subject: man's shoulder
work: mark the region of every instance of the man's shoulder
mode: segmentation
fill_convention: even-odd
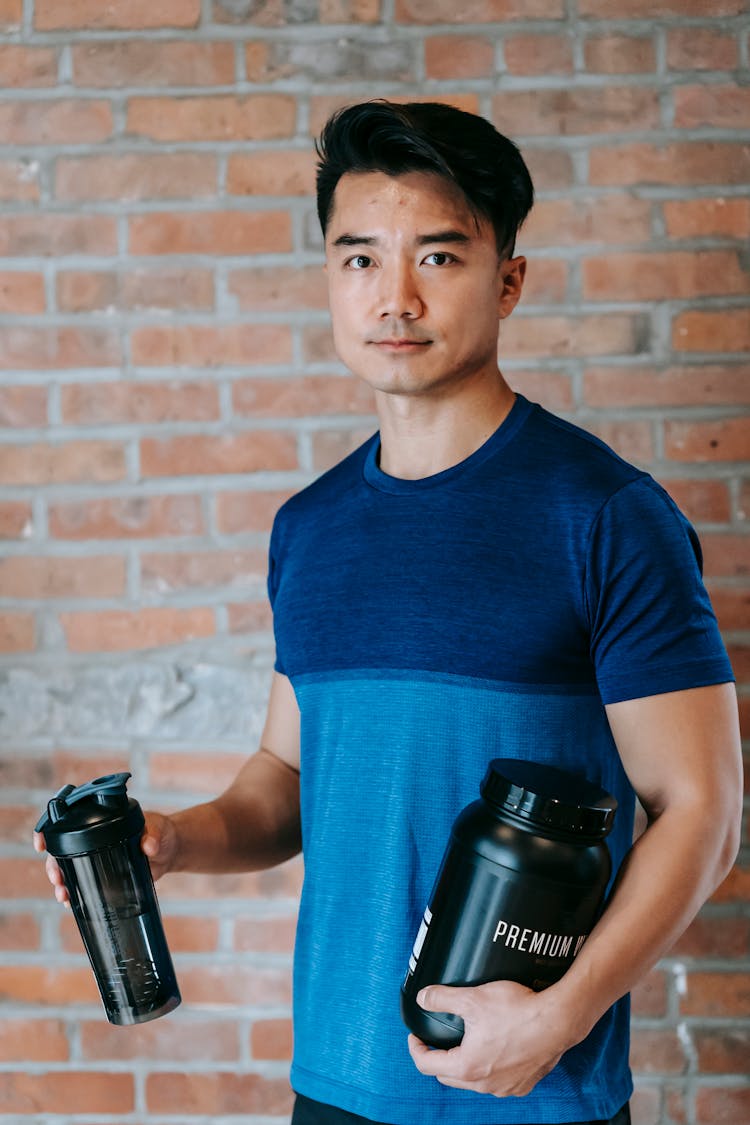
[[[349,454],[289,498],[277,512],[276,521],[281,522],[324,518],[325,512],[333,507],[338,508],[361,486],[363,478],[363,466],[370,448],[378,435],[374,434]]]

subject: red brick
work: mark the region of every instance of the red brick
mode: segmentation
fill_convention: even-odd
[[[595,185],[611,185],[621,188],[629,184],[648,184],[687,185],[744,183],[750,176],[750,147],[744,144],[719,141],[696,141],[669,144],[664,146],[644,143],[622,144],[592,148],[589,154],[589,181]]]
[[[100,142],[110,138],[113,128],[112,110],[109,102],[101,100],[61,99],[40,103],[36,101],[20,102],[7,101],[0,105],[0,134],[3,138],[3,143],[12,145],[81,144]]]
[[[242,311],[285,311],[299,309],[326,309],[328,304],[326,277],[321,265],[301,267],[273,267],[231,271],[228,276],[227,289],[237,300],[237,308]]]
[[[291,1003],[291,969],[255,965],[247,967],[233,963],[206,965],[184,964],[180,972],[180,985],[183,998],[188,1005],[228,1006],[233,1009],[238,1005],[273,1006]]]
[[[39,949],[40,939],[40,930],[38,921],[33,915],[21,913],[11,913],[6,908],[0,916],[0,950],[7,952],[27,952]],[[28,834],[25,841],[28,842]]]
[[[750,448],[750,416],[699,422],[685,421],[668,421],[664,422],[665,454],[669,459],[699,463],[711,461],[740,461],[746,459]]]
[[[642,406],[695,406],[744,404],[750,402],[750,387],[744,369],[739,366],[696,366],[672,367],[660,370],[652,367],[634,367],[590,368],[584,372],[584,398],[589,405],[597,407]]]
[[[267,552],[262,549],[197,551],[192,550],[178,553],[145,554],[141,556],[141,585],[144,592],[162,595],[194,589],[213,589],[226,586],[262,588],[265,584],[267,572]]]
[[[233,1021],[217,1019],[206,1020],[194,1019],[181,1015],[180,1021],[157,1020],[129,1028],[125,1036],[119,1028],[108,1025],[102,1021],[81,1023],[81,1057],[88,1062],[125,1059],[130,1060],[141,1059],[178,1062],[235,1062],[239,1055],[237,1029]]]
[[[574,68],[572,46],[572,40],[567,36],[548,34],[507,36],[503,42],[504,57],[508,74],[520,75],[571,74]]]
[[[165,935],[170,950],[175,953],[211,953],[216,951],[219,942],[220,924],[219,919],[181,915],[172,915],[164,918]]]
[[[67,1061],[69,1057],[69,1047],[64,1024],[61,1020],[31,1019],[5,1019],[0,1024],[0,1059],[4,1062],[20,1062]]]
[[[0,839],[7,842],[28,845],[33,828],[38,819],[39,811],[37,807],[8,805],[0,807]]]
[[[214,635],[215,621],[213,609],[199,607],[187,609],[156,607],[130,611],[73,612],[60,614],[60,621],[65,633],[68,649],[72,652],[109,652],[147,649],[179,644]]]
[[[276,952],[293,953],[297,919],[296,913],[277,916],[271,916],[236,918],[234,925],[234,949],[239,952],[266,953]]]
[[[36,202],[39,198],[39,162],[28,159],[0,160],[0,201],[7,202]]]
[[[214,22],[239,25],[244,24],[267,27],[278,27],[295,22],[293,16],[286,0],[261,0],[251,5],[238,5],[235,0],[213,0],[211,16]],[[380,18],[380,0],[317,0],[318,19],[320,23],[368,23],[377,22]]]
[[[109,255],[117,252],[116,220],[112,216],[96,215],[20,215],[0,217],[0,255],[13,257],[42,256],[57,259],[67,255]]]
[[[281,418],[350,413],[355,414],[374,414],[374,403],[371,389],[360,380],[351,376],[315,376],[238,380],[233,383],[233,409],[236,415],[260,418],[277,417]]]
[[[89,747],[82,751],[56,750],[48,760],[52,770],[50,785],[44,787],[53,789],[68,783],[79,785],[88,781],[93,777],[127,770],[131,767],[127,751],[114,751],[99,747],[93,748]]]
[[[524,149],[524,156],[537,192],[545,190],[558,192],[563,189],[573,185],[575,178],[573,164],[570,154],[559,149],[528,145]]]
[[[523,298],[526,308],[535,304],[553,304],[565,302],[568,291],[568,264],[560,259],[549,258],[545,259],[534,255],[529,262],[524,284]]]
[[[55,445],[40,444],[30,445],[5,445],[0,448],[0,477],[6,485],[37,485],[82,482],[109,482],[122,479],[125,474],[124,449],[120,443],[101,441],[78,441]]]
[[[485,37],[440,35],[427,37],[424,42],[425,73],[428,79],[456,79],[488,77],[493,75],[495,70],[495,45]]]
[[[116,308],[126,310],[155,310],[212,311],[214,307],[214,277],[211,268],[164,268],[131,270],[120,275],[113,271],[58,270],[56,299],[58,310],[65,312],[107,311]]]
[[[694,971],[687,974],[687,994],[680,997],[680,1014],[688,1016],[717,1017],[733,1018],[746,1017],[750,1011],[750,976],[742,972],[706,972]]]
[[[733,69],[738,63],[738,45],[736,40],[731,34],[723,33],[716,28],[679,27],[667,29],[667,64],[670,69],[684,70],[701,69]]]
[[[738,352],[750,351],[750,309],[734,309],[725,311],[714,311],[692,310],[683,313],[674,318],[672,326],[672,343],[675,350],[688,351]]]
[[[111,329],[63,327],[37,328],[18,325],[0,329],[0,367],[8,369],[54,370],[64,368],[115,366],[120,362],[120,351],[117,333]]]
[[[46,303],[43,274],[27,271],[0,272],[0,313],[9,314],[36,314],[44,312]]]
[[[321,472],[333,466],[357,448],[371,436],[375,426],[328,431],[324,430],[316,431],[313,436],[313,466],[316,471]]]
[[[662,1121],[661,1112],[661,1095],[659,1089],[649,1086],[640,1086],[636,1084],[635,1089],[630,1101],[633,1125],[661,1125]]]
[[[0,1102],[5,1113],[14,1114],[45,1113],[68,1114],[85,1114],[130,1113],[134,1107],[134,1080],[132,1074],[72,1071],[53,1071],[33,1074],[8,1072],[0,1073]]]
[[[586,38],[584,45],[585,68],[588,73],[620,74],[641,73],[652,73],[656,67],[655,47],[652,38],[641,36],[617,35],[603,35]]]
[[[541,200],[535,204],[518,240],[524,247],[551,246],[577,246],[586,242],[600,242],[604,244],[628,242],[642,242],[651,236],[651,202],[624,195],[615,195],[591,200],[568,199],[558,200]],[[532,255],[529,267],[533,271],[535,261]]]
[[[742,641],[731,642],[727,641],[727,651],[737,682],[741,684],[750,683],[750,646]],[[737,880],[737,884],[744,883],[745,897],[750,899],[750,890],[748,886],[748,878],[750,874],[746,871],[742,873],[742,878]],[[716,897],[713,901],[719,901]]]
[[[202,1073],[186,1074],[179,1072],[149,1074],[146,1079],[146,1103],[150,1113],[204,1114],[220,1116],[228,1114],[289,1114],[293,1103],[293,1096],[287,1079],[266,1077],[254,1073],[244,1074],[233,1071],[210,1074]]]
[[[718,1088],[712,1087],[699,1087],[695,1094],[696,1122],[700,1125],[738,1125],[742,1122],[750,1121],[750,1086]]]
[[[318,18],[322,24],[346,22],[367,23],[374,23],[379,21],[381,17],[381,0],[318,0]]]
[[[296,123],[296,104],[293,97],[279,94],[260,94],[241,97],[226,95],[172,98],[160,97],[133,97],[129,100],[126,126],[128,134],[163,141],[227,141],[280,139],[293,136]]]
[[[231,634],[241,634],[265,631],[270,631],[272,627],[272,611],[266,599],[260,602],[236,603],[226,605],[228,630]]]
[[[653,970],[634,987],[632,994],[632,1003],[634,1016],[645,1018],[655,1018],[662,1017],[666,1014],[667,1002],[667,987],[666,974],[658,969]]]
[[[691,521],[720,523],[729,522],[731,515],[731,503],[727,484],[721,481],[694,479],[675,480],[670,478],[660,480],[664,487],[680,508]]]
[[[286,363],[291,361],[291,334],[287,325],[267,324],[231,324],[221,325],[145,326],[134,331],[132,337],[133,362],[142,366],[189,366],[213,367],[225,365],[247,366]]]
[[[488,23],[516,19],[555,19],[564,16],[563,0],[468,0],[459,6],[449,0],[397,0],[395,15],[398,22],[422,24],[443,23]]]
[[[292,1025],[291,1019],[271,1019],[254,1021],[251,1030],[251,1054],[253,1058],[261,1060],[290,1060],[292,1055],[293,1040]]]
[[[146,87],[233,85],[235,77],[234,50],[232,43],[199,43],[195,42],[133,39],[109,42],[89,42],[74,44],[71,49],[74,85],[81,86],[115,88]]]
[[[685,18],[694,17],[707,17],[715,19],[721,16],[729,16],[741,14],[744,10],[744,0],[580,0],[578,8],[579,15],[616,19],[669,17],[673,15]]]
[[[707,577],[743,576],[750,573],[750,537],[745,535],[719,532],[704,532],[701,537],[704,560],[704,570]]]
[[[230,154],[227,163],[227,193],[231,195],[272,196],[301,196],[313,194],[315,185],[315,154],[310,150],[274,150],[259,152]]]
[[[30,859],[11,857],[0,857],[0,885],[3,889],[3,896],[9,898],[28,898],[34,896],[45,896],[50,892],[43,866],[37,857]]]
[[[512,373],[508,373],[509,382],[514,390],[520,392],[533,401],[540,403],[548,409],[560,412],[574,410],[574,401],[570,375],[551,371],[527,369],[515,369]]]
[[[726,631],[743,629],[750,630],[750,590],[732,589],[713,587],[710,592],[713,609],[716,614],[720,629]]]
[[[0,539],[21,539],[26,538],[31,534],[33,526],[33,518],[30,504],[22,501],[1,501],[0,506]]]
[[[692,1034],[698,1060],[698,1070],[703,1073],[746,1073],[747,1063],[750,1058],[750,1030],[743,1028],[724,1029],[694,1028]]]
[[[659,123],[659,107],[657,91],[643,87],[606,85],[595,90],[571,88],[562,90],[541,88],[535,91],[507,91],[493,98],[493,121],[498,128],[513,135],[547,135],[560,136],[617,132],[618,133],[655,128]]]
[[[0,612],[0,652],[16,652],[33,651],[35,646],[35,627],[33,615],[24,613]]]
[[[29,87],[50,87],[56,85],[58,69],[57,56],[54,49],[46,47],[34,47],[18,44],[0,45],[0,85],[6,89]]]
[[[71,598],[105,598],[122,596],[125,592],[126,577],[125,558],[113,556],[83,557],[34,557],[23,555],[0,558],[0,585],[4,597],[18,599]]]
[[[122,382],[67,384],[62,387],[61,397],[63,421],[78,425],[99,425],[115,423],[133,423],[144,424],[174,421],[210,421],[219,419],[218,387],[211,383],[175,381],[166,383]]]
[[[248,754],[213,751],[206,753],[170,752],[153,751],[149,758],[149,784],[152,789],[156,789],[214,795],[228,787],[248,758]]]
[[[654,459],[653,435],[651,423],[645,420],[600,420],[592,423],[588,428],[626,459],[642,464],[647,464]]]
[[[271,869],[219,876],[178,873],[172,874],[160,884],[160,896],[167,900],[183,902],[187,899],[198,898],[211,900],[219,898],[238,898],[245,904],[250,899],[297,899],[301,890],[304,869],[301,858],[297,857]],[[194,983],[204,1000],[210,996],[210,981],[212,970],[206,970],[207,975],[201,970]],[[284,973],[268,977],[269,989],[277,998],[268,1002],[283,1002],[279,997],[279,980],[285,980]],[[247,987],[252,990],[252,967],[246,979]],[[224,967],[217,968],[218,979],[223,980]],[[262,983],[259,979],[255,995],[260,995],[259,989]],[[229,986],[231,975],[227,969],[226,979]]]
[[[500,337],[500,356],[510,358],[552,356],[559,358],[566,355],[587,356],[614,354],[628,354],[640,350],[641,321],[635,316],[608,313],[597,316],[581,316],[573,319],[560,316],[517,316],[503,322]]]
[[[179,254],[240,255],[287,252],[291,249],[291,225],[288,213],[280,211],[245,212],[235,211],[222,212],[152,213],[133,216],[130,220],[129,252],[134,255]]]
[[[293,493],[281,490],[267,491],[220,492],[216,498],[216,519],[218,531],[223,534],[238,534],[246,532],[270,531],[276,511]]]
[[[668,235],[672,238],[695,238],[718,237],[737,238],[750,237],[750,199],[717,197],[682,200],[665,201],[662,206]]]
[[[676,127],[694,128],[705,127],[733,129],[745,128],[750,117],[750,89],[735,84],[718,86],[711,85],[679,86],[674,88],[675,122]]]
[[[742,865],[738,862],[732,869],[727,877],[711,897],[711,902],[720,904],[733,903],[743,903],[750,899],[750,868]],[[750,781],[750,777],[745,780]]]
[[[194,495],[181,494],[173,496],[140,496],[104,498],[88,501],[70,501],[50,505],[49,512],[50,535],[54,538],[77,540],[150,538],[168,536],[201,535],[204,529],[200,498]]]
[[[670,955],[681,957],[720,958],[726,960],[746,957],[750,951],[750,918],[731,916],[727,917],[703,914],[697,917],[670,950]]]
[[[130,153],[118,155],[104,155],[65,157],[58,158],[55,169],[54,190],[56,198],[66,202],[115,201],[123,203],[152,199],[211,198],[217,194],[217,157],[208,154],[176,152],[172,153]]]
[[[47,391],[45,387],[29,386],[8,386],[0,388],[0,426],[11,428],[39,427],[47,424]]]
[[[23,0],[0,0],[0,26],[11,27],[20,27],[23,17]]]
[[[683,1074],[687,1066],[684,1050],[676,1032],[669,1030],[634,1028],[632,1032],[631,1041],[630,1064],[635,1072],[645,1074]]]
[[[309,129],[312,136],[317,136],[330,115],[336,110],[350,104],[352,100],[351,95],[341,94],[329,94],[311,95],[309,101]],[[440,93],[440,101],[471,113],[479,113],[479,100],[476,94],[445,92]],[[389,94],[389,99],[397,104],[418,101],[434,101],[435,95],[430,93],[423,95],[407,94],[403,95]]]
[[[244,473],[271,470],[289,470],[298,468],[296,441],[293,435],[266,431],[254,431],[217,436],[184,435],[166,439],[146,438],[141,441],[141,470],[145,477]]]
[[[738,251],[726,250],[705,251],[648,253],[616,253],[600,258],[591,258],[583,260],[583,293],[586,300],[655,301],[674,299],[683,300],[699,296],[740,295],[750,292],[750,277],[742,265]]]
[[[90,30],[101,28],[130,30],[169,27],[192,28],[197,26],[200,16],[200,0],[161,0],[156,4],[147,0],[129,0],[128,4],[112,3],[103,4],[98,0],[36,0],[34,25],[37,30],[75,29]]]

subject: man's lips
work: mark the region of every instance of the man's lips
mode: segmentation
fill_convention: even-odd
[[[429,340],[402,338],[387,338],[380,340],[377,339],[368,341],[375,346],[398,350],[399,349],[407,349],[427,346],[433,341]]]

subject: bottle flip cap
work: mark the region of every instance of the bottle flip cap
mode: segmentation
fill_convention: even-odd
[[[600,839],[607,835],[611,829],[617,807],[617,800],[600,787],[581,777],[555,767],[529,761],[510,759],[495,759],[490,762],[479,790],[486,800],[521,819],[579,835],[583,838]]]
[[[54,856],[76,855],[117,844],[129,837],[143,831],[145,820],[139,803],[128,796],[126,789],[127,780],[132,776],[128,771],[102,776],[77,787],[66,784],[48,802],[47,808],[34,829],[44,834],[46,850]]]

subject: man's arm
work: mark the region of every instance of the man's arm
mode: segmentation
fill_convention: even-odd
[[[168,816],[158,813],[146,812],[146,829],[142,842],[156,879],[170,870],[212,873],[223,873],[258,869],[273,866],[295,855],[301,848],[299,809],[299,712],[290,680],[275,672],[272,684],[260,749],[244,765],[228,789],[215,799]],[[59,901],[66,902],[68,897],[57,862],[48,856],[47,872]],[[44,846],[43,838],[36,834],[35,846],[40,852]]]
[[[431,1051],[411,1035],[410,1049],[417,1068],[447,1084],[502,1096],[526,1094],[558,1061],[563,1052],[583,1039],[612,1003],[632,988],[672,945],[731,868],[738,847],[742,805],[742,771],[736,697],[733,685],[726,683],[608,705],[607,714],[622,762],[647,815],[649,824],[626,858],[608,907],[563,979],[539,994],[509,981],[462,989],[431,985],[419,999],[428,1010],[452,1010],[465,1019],[466,1031],[462,1045],[449,1051]]]

